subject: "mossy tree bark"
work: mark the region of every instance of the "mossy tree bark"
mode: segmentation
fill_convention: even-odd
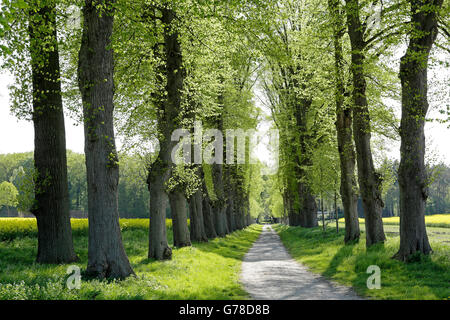
[[[369,109],[366,94],[366,81],[364,73],[364,62],[365,58],[364,51],[365,47],[364,36],[364,28],[360,20],[360,5],[358,0],[346,0],[347,25],[352,49],[351,58],[351,64],[353,79],[353,131],[356,148],[359,186],[362,199],[365,218],[366,234],[366,247],[386,240],[383,227],[382,218],[382,209],[384,205],[381,196],[381,179],[379,174],[375,171],[370,143],[371,137],[371,131]]]
[[[170,260],[172,257],[172,251],[167,242],[166,225],[166,211],[169,205],[168,196],[165,190],[165,184],[170,177],[170,170],[168,166],[167,151],[165,150],[169,147],[164,144],[160,144],[160,152],[157,159],[155,161],[150,167],[148,173],[147,182],[150,194],[150,215],[149,238],[149,245],[148,258],[159,260]]]
[[[332,20],[334,39],[334,55],[335,77],[336,122],[335,123],[337,134],[338,148],[340,160],[341,177],[340,192],[344,209],[345,229],[345,235],[344,242],[348,243],[359,240],[360,236],[360,232],[357,208],[357,202],[358,198],[356,193],[357,187],[356,183],[355,170],[356,161],[353,141],[352,122],[352,109],[344,104],[344,99],[346,95],[346,91],[342,71],[344,67],[344,63],[342,43],[343,32],[342,32],[344,24],[343,21],[344,17],[341,12],[340,2],[336,0],[328,0],[328,6]]]
[[[183,58],[179,36],[179,34],[174,22],[176,18],[174,10],[168,7],[161,8],[162,18],[162,22],[164,26],[164,42],[166,73],[166,90],[167,94],[165,110],[166,114],[166,123],[169,129],[176,129],[177,122],[176,120],[178,115],[181,110],[181,102],[184,79]],[[171,207],[171,211],[173,223],[174,246],[179,247],[190,246],[191,244],[189,231],[187,221],[187,200],[181,186],[169,191],[169,200]],[[176,165],[171,158],[170,166],[172,171]],[[166,139],[171,139],[171,136],[165,136]],[[171,135],[172,130],[167,132]]]
[[[118,188],[119,172],[118,157],[115,144],[113,118],[114,105],[113,101],[114,91],[114,62],[113,53],[110,47],[114,18],[113,1],[105,0],[100,3],[104,5],[100,10],[97,2],[86,0],[83,9],[83,32],[79,58],[78,80],[82,97],[85,135],[85,148],[88,190],[88,204],[89,236],[87,273],[98,278],[123,278],[134,274],[123,246],[119,222],[118,205]]]
[[[425,1],[411,0],[411,16],[412,30],[407,51],[401,59],[400,70],[400,76],[402,88],[402,113],[400,133],[401,139],[401,158],[399,170],[400,206],[400,247],[395,257],[400,260],[407,261],[416,251],[428,255],[431,251],[425,225],[425,207],[428,194],[428,179],[424,161],[425,149],[425,137],[424,133],[425,117],[428,111],[427,90],[427,70],[429,54],[438,33],[437,10],[442,4],[443,0],[429,0]]]
[[[33,120],[35,137],[34,164],[36,171],[35,197],[36,203],[32,211],[37,220],[38,232],[38,251],[36,261],[40,263],[69,263],[79,260],[74,250],[70,220],[67,169],[65,127],[61,90],[59,56],[56,26],[56,9],[54,5],[32,2],[29,17],[29,29],[33,95]]]
[[[202,194],[201,190],[197,190],[191,197],[189,200],[190,216],[190,237],[192,241],[203,242],[207,242],[208,238],[206,234],[204,221],[203,210],[202,198]]]
[[[207,194],[206,188],[204,185],[203,189],[202,212],[203,210],[204,221],[205,231],[208,238],[209,239],[213,239],[217,237],[212,210],[211,203],[211,202]]]

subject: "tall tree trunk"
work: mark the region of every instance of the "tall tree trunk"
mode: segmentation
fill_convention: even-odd
[[[348,243],[359,240],[360,232],[357,208],[357,203],[358,197],[356,193],[355,160],[355,154],[353,141],[351,108],[344,106],[345,89],[344,80],[342,75],[344,68],[342,42],[343,17],[340,13],[341,9],[339,0],[329,0],[328,5],[332,19],[333,26],[334,40],[335,75],[336,87],[335,97],[336,101],[336,120],[335,124],[337,132],[338,148],[340,160],[341,180],[340,192],[344,209],[345,229],[345,235],[344,242]]]
[[[413,28],[406,54],[402,57],[400,67],[400,76],[402,88],[402,113],[400,134],[401,138],[401,158],[398,175],[400,192],[400,248],[395,257],[400,260],[407,261],[413,253],[420,252],[428,255],[431,251],[426,231],[424,214],[428,192],[427,186],[428,182],[424,160],[425,150],[425,138],[424,131],[425,117],[428,109],[427,92],[427,70],[429,54],[437,35],[437,10],[442,4],[443,0],[429,0],[423,1],[411,0],[411,19]]]
[[[202,205],[203,205],[202,211],[203,209],[204,222],[205,230],[206,234],[209,239],[213,239],[217,237],[217,233],[216,233],[211,204],[211,203],[208,196],[207,195],[203,197]]]
[[[205,230],[203,215],[202,194],[202,190],[197,190],[191,197],[189,200],[190,216],[190,237],[192,241],[207,242],[208,240]]]
[[[383,227],[382,214],[383,202],[381,196],[381,179],[379,175],[375,170],[372,157],[372,153],[370,144],[371,136],[370,120],[368,104],[366,96],[366,82],[364,72],[364,51],[365,43],[363,37],[364,32],[359,15],[359,0],[346,0],[346,7],[348,31],[350,38],[352,53],[353,95],[353,101],[354,105],[353,114],[353,130],[356,148],[359,186],[363,203],[366,231],[366,247],[386,240]]]
[[[32,73],[33,97],[33,120],[35,136],[34,164],[37,174],[35,194],[36,206],[32,211],[37,220],[38,232],[38,251],[36,261],[40,263],[67,263],[77,261],[78,258],[74,251],[70,221],[66,150],[64,117],[61,90],[59,58],[56,25],[56,10],[54,6],[41,6],[33,2],[30,12],[29,23],[30,49]]]
[[[212,164],[212,171],[214,186],[214,191],[218,200],[212,201],[212,207],[214,216],[215,228],[217,233],[219,237],[223,237],[227,234],[227,230],[225,212],[226,210],[225,199],[223,181],[223,164]]]
[[[336,226],[336,232],[339,233],[339,227],[338,223],[339,219],[337,208],[337,193],[335,189],[334,196],[334,210]]]
[[[293,190],[289,189],[293,187],[288,187],[287,192],[288,196],[287,197],[287,206],[289,221],[289,226],[300,226],[300,220],[299,205],[299,201],[298,198],[296,202],[296,200],[299,196],[299,194],[295,194],[294,195]]]
[[[300,204],[300,210],[299,225],[306,228],[310,228],[318,226],[317,217],[317,207],[315,199],[312,193],[311,189],[306,180],[306,171],[302,168],[312,166],[311,159],[311,152],[309,151],[310,147],[307,146],[308,142],[307,131],[307,113],[312,104],[312,99],[299,99],[301,100],[295,104],[294,113],[297,125],[298,135],[298,144],[301,152],[296,151],[295,156],[297,160],[296,169],[296,175],[298,183],[298,188]],[[299,84],[295,84],[295,88],[300,88]]]
[[[166,225],[166,211],[169,205],[169,202],[167,194],[165,190],[165,183],[170,177],[170,171],[168,165],[168,160],[162,155],[167,154],[165,145],[163,143],[161,146],[159,155],[155,162],[151,165],[148,175],[147,181],[150,194],[150,215],[149,238],[149,245],[148,258],[159,260],[170,260],[172,257],[172,251],[167,242]]]
[[[317,206],[315,198],[312,194],[309,186],[305,183],[301,183],[301,192],[302,200],[301,219],[300,224],[302,227],[309,228],[318,227],[317,210]]]
[[[191,245],[190,235],[187,223],[187,201],[183,192],[179,190],[175,189],[169,193],[169,199],[171,208],[172,216],[173,232],[173,236],[174,246],[179,248],[188,246],[192,246]]]
[[[134,274],[123,246],[119,222],[118,205],[118,188],[119,172],[118,157],[115,144],[113,118],[114,106],[113,102],[114,90],[114,64],[113,53],[110,49],[114,15],[113,7],[113,1],[106,0],[99,2],[105,6],[99,11],[99,3],[91,0],[86,0],[83,10],[84,23],[82,40],[79,55],[79,67],[78,71],[79,87],[82,95],[85,137],[85,148],[88,190],[88,208],[89,230],[88,260],[87,273],[100,278],[122,278]]]
[[[170,142],[172,130],[176,128],[176,120],[181,109],[181,102],[184,78],[183,62],[180,42],[178,32],[174,22],[176,17],[174,10],[167,8],[162,8],[162,21],[164,25],[164,43],[167,81],[166,86],[167,95],[165,108],[167,129],[165,138]],[[191,244],[187,220],[187,201],[183,191],[177,188],[169,192],[169,198],[173,222],[174,244],[177,247],[190,246]],[[171,158],[170,163],[172,171],[176,165]]]
[[[226,214],[227,216],[228,228],[230,233],[236,230],[235,222],[234,207],[234,201],[232,193],[231,195],[230,193],[228,201]]]
[[[242,229],[241,220],[240,214],[241,214],[240,208],[241,200],[240,196],[237,193],[238,188],[236,191],[236,197],[234,202],[233,203],[234,211],[235,215],[234,218],[235,228],[236,230],[240,230]]]

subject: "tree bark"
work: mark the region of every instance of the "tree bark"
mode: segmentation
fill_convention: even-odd
[[[301,190],[300,194],[302,198],[300,220],[300,226],[307,228],[312,228],[318,226],[317,211],[317,206],[314,195],[313,197],[310,187],[304,183],[300,183],[300,190]]]
[[[85,148],[88,190],[88,208],[89,230],[88,260],[87,273],[93,276],[101,278],[123,278],[134,274],[123,246],[119,222],[118,205],[118,188],[119,172],[118,157],[115,144],[113,120],[114,72],[114,64],[113,53],[110,48],[113,25],[113,1],[106,0],[101,2],[106,7],[100,12],[96,2],[86,0],[83,10],[84,23],[82,41],[79,56],[79,66],[78,73],[79,87],[82,95],[85,137]]]
[[[170,171],[168,167],[168,162],[166,158],[161,156],[166,153],[164,145],[160,150],[159,156],[151,166],[149,171],[147,181],[150,194],[150,215],[149,238],[149,245],[148,258],[159,260],[170,260],[172,257],[172,251],[167,242],[166,213],[169,203],[168,197],[165,188],[165,184],[170,176]]]
[[[299,200],[296,201],[295,197],[299,198],[299,194],[294,194],[292,190],[288,186],[287,193],[287,208],[289,220],[289,226],[300,226],[301,224],[301,219],[299,211]]]
[[[207,242],[208,240],[205,230],[203,214],[202,195],[202,190],[197,190],[191,197],[189,200],[190,216],[190,237],[192,241],[203,242]]]
[[[30,49],[32,73],[33,99],[33,120],[35,137],[34,164],[37,173],[35,189],[36,206],[31,211],[36,216],[38,229],[38,251],[36,261],[40,263],[51,263],[58,264],[79,261],[73,247],[72,233],[70,221],[65,131],[65,126],[61,90],[59,56],[57,40],[56,21],[56,10],[54,6],[41,6],[33,4],[32,8],[38,11],[30,10],[29,23]]]
[[[230,233],[234,232],[236,229],[235,221],[234,206],[234,202],[233,195],[231,194],[228,200],[226,215],[227,215],[228,228]]]
[[[428,179],[424,161],[425,149],[425,136],[424,132],[425,118],[428,110],[427,91],[427,70],[429,54],[438,33],[437,24],[437,9],[443,4],[442,0],[425,1],[411,0],[411,19],[413,28],[406,53],[401,59],[400,70],[400,76],[402,88],[402,113],[400,134],[401,138],[401,158],[398,175],[400,195],[400,247],[395,257],[400,260],[407,261],[417,252],[428,254],[432,251],[427,235],[425,223],[425,209],[428,192]]]
[[[214,186],[214,191],[218,200],[212,201],[212,208],[214,216],[215,227],[218,237],[224,237],[227,233],[226,219],[225,212],[226,212],[225,199],[223,181],[223,166],[220,164],[212,164],[212,171]]]
[[[306,228],[310,228],[318,226],[317,217],[317,207],[315,198],[312,194],[311,189],[307,181],[304,181],[306,177],[306,172],[302,167],[308,166],[308,167],[312,165],[310,147],[308,147],[307,124],[307,113],[312,104],[312,99],[302,99],[297,102],[294,109],[294,113],[297,125],[298,135],[298,142],[300,153],[296,150],[295,155],[297,162],[295,166],[297,179],[300,205],[299,225]],[[293,87],[298,88],[297,80],[293,82],[297,85]]]
[[[340,3],[336,0],[329,0],[328,5],[332,19],[334,38],[334,57],[336,89],[335,93],[336,105],[336,120],[335,124],[337,132],[338,149],[340,159],[341,179],[340,192],[344,209],[345,229],[345,235],[344,242],[348,243],[359,240],[360,236],[360,232],[357,208],[357,203],[358,197],[356,193],[355,160],[355,154],[353,142],[352,121],[352,117],[351,108],[344,105],[344,98],[346,93],[342,71],[344,70],[342,42],[343,17],[340,12]]]
[[[364,62],[365,58],[364,54],[365,44],[363,37],[364,32],[359,15],[359,4],[358,0],[346,0],[347,19],[348,31],[350,38],[352,53],[353,97],[354,108],[353,109],[353,130],[357,156],[358,178],[365,218],[366,234],[366,247],[386,240],[383,227],[382,218],[382,209],[384,205],[381,196],[381,178],[374,168],[370,143],[371,138],[371,134],[369,110],[366,95],[366,82],[364,72]]]
[[[179,248],[188,246],[192,246],[191,245],[190,235],[187,223],[187,201],[183,192],[179,190],[175,189],[169,193],[169,199],[171,207],[172,216],[173,232],[173,236],[174,246]]]
[[[212,211],[211,204],[208,196],[204,193],[206,195],[203,197],[202,204],[203,208],[202,209],[204,218],[204,222],[205,230],[206,234],[209,239],[213,239],[217,237],[217,233],[216,233],[214,221]],[[205,187],[204,190],[206,190]]]
[[[170,142],[172,131],[176,126],[176,120],[181,109],[181,100],[184,80],[183,59],[178,32],[174,23],[175,17],[175,12],[167,7],[161,9],[162,15],[162,21],[164,25],[164,44],[166,68],[166,75],[167,79],[166,88],[167,93],[165,110],[166,114],[166,125],[167,125],[165,138]],[[173,223],[174,246],[179,247],[190,246],[191,244],[187,220],[187,201],[183,191],[177,188],[169,192],[169,198]],[[170,158],[170,165],[172,170],[176,165]]]

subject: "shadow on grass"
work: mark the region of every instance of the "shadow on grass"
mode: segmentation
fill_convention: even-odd
[[[353,251],[355,246],[355,244],[349,244],[342,247],[338,250],[338,251],[333,257],[329,263],[328,267],[323,273],[324,276],[332,278],[337,272],[339,266],[348,257],[353,255]]]
[[[202,251],[207,253],[211,253],[219,255],[225,258],[229,258],[238,260],[242,260],[247,252],[258,238],[261,232],[261,227],[250,226],[242,230],[238,230],[226,236],[221,238],[217,238],[213,239],[206,243],[204,242],[194,244],[196,248]]]

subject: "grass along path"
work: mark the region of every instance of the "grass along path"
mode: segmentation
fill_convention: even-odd
[[[344,232],[342,228],[338,235],[334,229],[329,227],[324,234],[321,227],[309,229],[276,225],[275,229],[280,235],[282,241],[294,259],[308,266],[310,270],[342,284],[352,286],[359,295],[375,299],[450,299],[450,247],[431,238],[430,242],[434,251],[430,257],[418,257],[416,262],[406,264],[391,258],[399,248],[399,237],[387,235],[387,242],[383,245],[376,245],[367,251],[365,247],[364,232],[359,243],[350,245],[344,245]],[[368,289],[366,284],[368,276],[367,269],[369,265],[378,265],[381,270],[381,289]]]
[[[37,238],[32,235],[21,235],[13,231],[14,237],[0,242],[0,299],[227,299],[245,299],[250,298],[239,282],[239,275],[243,258],[261,232],[261,226],[253,225],[243,230],[235,232],[223,238],[218,238],[206,243],[194,243],[192,247],[173,249],[173,260],[161,262],[147,259],[148,241],[148,219],[133,219],[133,221],[121,221],[124,246],[137,277],[131,277],[123,281],[82,280],[81,290],[67,290],[66,285],[66,272],[68,265],[39,265],[34,262],[37,248]],[[77,265],[83,270],[87,264],[87,223],[77,220],[73,221],[75,250],[81,259]],[[11,229],[5,226],[6,221],[0,220],[0,230]],[[169,241],[172,245],[172,231],[168,230]],[[30,233],[34,233],[32,227]]]

